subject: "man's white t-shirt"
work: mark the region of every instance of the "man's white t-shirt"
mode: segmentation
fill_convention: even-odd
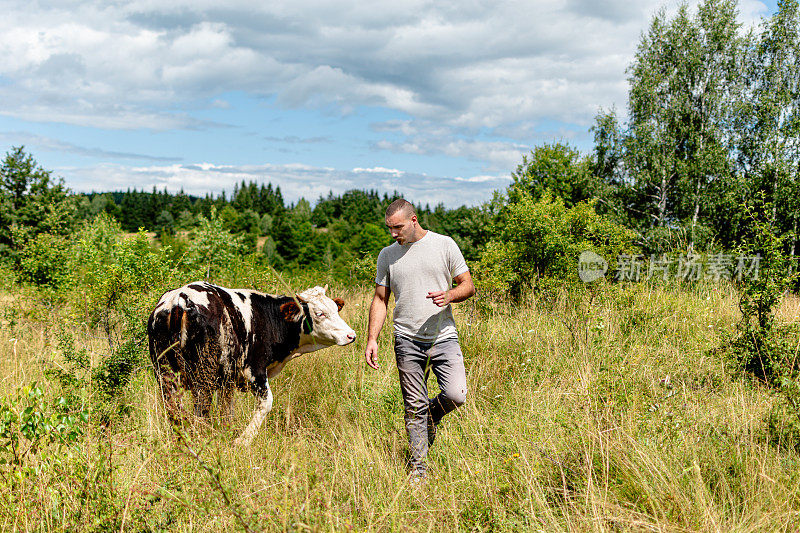
[[[429,291],[443,291],[452,288],[452,278],[469,271],[459,247],[452,238],[428,230],[421,239],[412,243],[402,245],[397,242],[381,250],[377,262],[376,283],[387,287],[394,293],[396,305],[393,318],[395,335],[423,342],[434,342],[450,338],[458,338],[450,304],[439,308],[431,299],[426,297]]]

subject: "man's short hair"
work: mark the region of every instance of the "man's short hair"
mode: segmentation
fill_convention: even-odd
[[[400,198],[391,203],[387,208],[386,212],[385,217],[388,218],[401,211],[403,212],[410,218],[417,215],[413,204],[404,199]]]

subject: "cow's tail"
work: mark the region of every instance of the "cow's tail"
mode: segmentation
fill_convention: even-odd
[[[168,315],[167,320],[167,329],[169,330],[171,338],[175,338],[180,348],[185,348],[188,340],[188,315],[186,305],[187,303],[185,299],[180,299],[177,304],[173,306]]]
[[[187,342],[188,336],[187,329],[188,331],[188,315],[184,310],[181,315],[181,321],[179,343],[181,348],[185,348]]]
[[[150,354],[153,361],[158,367],[164,358],[174,362],[176,354],[172,352],[184,349],[189,342],[189,334],[191,317],[185,299],[180,299],[169,308],[163,308],[153,312],[148,323],[148,334],[150,338]]]

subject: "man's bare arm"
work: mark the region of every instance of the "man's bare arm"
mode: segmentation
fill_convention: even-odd
[[[471,273],[468,271],[453,278],[457,286],[446,291],[430,291],[426,297],[431,299],[437,306],[442,307],[450,303],[457,303],[466,300],[475,294],[475,288],[471,277]]]
[[[377,340],[387,315],[389,297],[390,291],[388,287],[377,284],[369,312],[368,337],[365,352],[365,359],[368,365],[374,369],[378,370],[377,359],[378,345]]]

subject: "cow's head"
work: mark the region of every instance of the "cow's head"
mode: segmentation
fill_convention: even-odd
[[[344,301],[340,299],[331,299],[325,295],[328,286],[323,287],[316,286],[297,294],[297,300],[306,306],[308,313],[302,313],[296,302],[289,302],[281,307],[288,319],[293,316],[297,318],[310,320],[310,329],[306,324],[302,329],[300,344],[300,353],[306,353],[334,345],[346,345],[355,341],[357,335],[337,313],[344,307]]]

